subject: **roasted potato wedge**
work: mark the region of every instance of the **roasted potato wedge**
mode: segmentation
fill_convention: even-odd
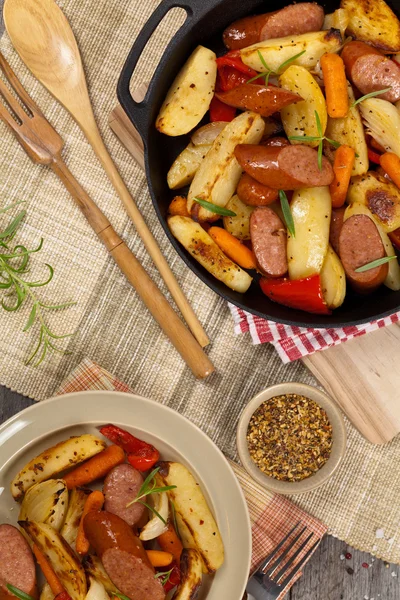
[[[181,572],[181,582],[174,596],[174,600],[195,600],[198,596],[199,589],[202,582],[202,563],[200,555],[198,551],[190,548],[191,549],[184,549],[182,553],[180,564]]]
[[[353,148],[356,153],[355,162],[351,176],[363,175],[368,171],[369,167],[368,150],[366,142],[364,130],[358,106],[352,106],[355,99],[351,85],[348,83],[349,110],[347,116],[343,118],[328,118],[326,133],[327,137],[343,145],[347,145]],[[335,148],[325,141],[324,148],[325,155],[333,162],[335,152]]]
[[[323,30],[335,29],[339,29],[344,39],[345,32],[348,26],[350,18],[348,13],[345,9],[341,8],[331,13],[326,15],[324,21]]]
[[[92,578],[99,582],[110,596],[119,591],[109,578],[107,572],[106,572],[100,559],[95,555],[87,555],[84,559],[82,564],[86,573],[90,579]]]
[[[387,234],[380,225],[379,223],[366,205],[358,202],[356,202],[347,207],[344,217],[345,220],[356,214],[364,214],[370,217],[375,223],[377,227],[386,251],[386,256],[393,256],[396,254],[393,246]],[[389,267],[388,274],[384,282],[385,286],[394,291],[400,290],[400,267],[397,260],[393,260],[388,263]]]
[[[319,137],[315,113],[318,113],[321,123],[322,131],[325,132],[328,118],[327,112],[326,101],[318,84],[314,78],[305,67],[295,65],[291,65],[279,78],[280,86],[295,93],[299,93],[304,100],[288,106],[281,110],[282,123],[287,136],[302,136]],[[312,147],[318,147],[319,141],[292,141],[293,144],[303,144]]]
[[[351,204],[355,202],[365,204],[374,216],[375,219],[386,233],[392,232],[400,226],[400,191],[395,184],[377,173],[372,171],[363,176],[352,178],[347,195],[347,201]]]
[[[295,191],[291,204],[291,210],[295,227],[295,237],[288,235],[288,244],[287,249],[289,277],[293,280],[302,279],[320,273],[328,250],[331,213],[331,199],[328,186],[327,187],[305,188]]]
[[[175,216],[168,217],[168,224],[171,231],[174,236],[197,261],[209,272],[216,278],[232,289],[241,293],[245,293],[250,286],[252,279],[250,275],[227,257],[203,228],[200,224],[187,217]]]
[[[20,501],[28,489],[36,483],[49,479],[71,467],[80,463],[102,451],[106,446],[105,442],[93,435],[86,434],[78,437],[72,437],[44,451],[38,456],[32,459],[17,475],[11,483],[11,492],[15,500]]]
[[[75,544],[79,526],[81,518],[83,513],[85,502],[90,490],[84,490],[80,488],[75,488],[69,492],[69,496],[68,509],[65,518],[65,520],[60,532],[62,536],[74,551],[75,549]]]
[[[225,121],[215,121],[202,126],[192,133],[191,138],[191,142],[196,146],[211,146],[214,142],[216,138],[229,123]]]
[[[224,128],[222,132],[218,135],[196,173],[189,190],[188,197],[188,211],[190,214],[196,196],[224,208],[235,192],[242,172],[241,168],[234,154],[235,147],[239,144],[256,144],[261,140],[265,127],[262,117],[255,113],[247,111],[239,115]],[[205,220],[215,217],[215,214],[200,206],[199,213],[199,220]]]
[[[79,561],[70,547],[63,538],[54,528],[47,524],[30,521],[19,521],[19,524],[32,540],[46,556],[62,585],[73,600],[84,600],[87,592],[86,575]]]
[[[388,151],[393,152],[400,157],[400,112],[393,104],[385,100],[378,98],[371,98],[360,103],[360,110],[368,133],[382,146]]]
[[[190,548],[197,549],[197,545],[195,540],[188,526],[180,514],[176,513],[175,515],[178,532],[184,548]],[[202,564],[202,572],[207,575],[208,569],[203,560],[201,558]]]
[[[259,72],[265,71],[265,68],[260,59],[258,52],[259,50],[267,65],[275,72],[279,72],[279,67],[285,62],[294,56],[305,50],[304,54],[296,59],[293,64],[301,66],[310,69],[314,68],[323,54],[327,52],[336,52],[340,49],[343,40],[339,30],[335,29],[331,29],[328,31],[323,31],[307,33],[296,36],[290,36],[262,41],[245,48],[240,51],[242,60],[248,66]]]
[[[167,492],[174,504],[176,513],[180,515],[181,519],[189,530],[196,544],[197,549],[209,573],[215,572],[224,562],[224,549],[222,539],[217,525],[199,485],[190,472],[184,465],[174,462],[159,462],[160,469],[159,474],[167,486],[174,485],[178,487]]]
[[[330,309],[335,309],[342,305],[344,301],[346,293],[346,275],[342,264],[339,258],[331,246],[329,244],[327,253],[320,274],[322,291],[325,302]]]
[[[202,161],[211,147],[211,145],[201,145],[195,146],[191,141],[188,146],[180,153],[173,163],[167,175],[167,182],[170,189],[179,189],[191,183]]]
[[[214,93],[217,71],[216,56],[214,52],[200,45],[194,51],[180,71],[174,81],[161,108],[156,121],[156,128],[161,132],[170,136],[178,136],[190,132],[201,120],[209,108]]]
[[[400,51],[400,25],[399,20],[384,0],[341,0],[340,7],[348,12],[349,22],[346,33],[359,40],[371,44],[386,53],[395,53]]]
[[[240,240],[250,240],[250,217],[254,209],[254,208],[243,203],[237,195],[234,195],[229,201],[225,207],[237,214],[235,217],[231,216],[223,218],[224,228],[230,233]]]
[[[51,479],[36,484],[29,488],[23,499],[19,516],[19,520],[35,521],[49,524],[59,532],[64,522],[68,508],[68,491],[65,482],[60,479]]]
[[[86,596],[86,600],[110,600],[110,597],[107,592],[102,583],[94,578],[90,576],[89,579],[89,589]]]

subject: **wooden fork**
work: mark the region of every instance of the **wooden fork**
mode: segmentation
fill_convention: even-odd
[[[69,170],[61,157],[64,142],[20,83],[4,56],[0,52],[0,69],[23,105],[24,109],[0,77],[0,117],[10,128],[23,148],[34,162],[48,166],[56,173],[72,196],[90,224],[130,283],[135,289],[155,319],[184,359],[197,378],[204,378],[214,371],[213,365],[198,343],[182,322],[161,292],[124,242],[116,232],[107,218],[88,195]]]

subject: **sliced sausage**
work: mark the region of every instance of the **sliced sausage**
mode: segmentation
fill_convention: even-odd
[[[330,243],[333,248],[338,255],[339,253],[339,239],[344,220],[344,214],[347,207],[342,207],[340,208],[332,209],[332,213],[330,225]]]
[[[287,138],[282,137],[278,136],[278,137],[269,138],[269,139],[262,141],[261,145],[263,145],[269,147],[282,147],[290,145],[290,143]]]
[[[385,56],[378,50],[363,42],[354,41],[346,44],[341,55],[345,64],[346,72],[348,77],[360,91],[364,95],[390,87],[392,89],[378,97],[393,103],[400,99],[400,67],[393,61]]]
[[[330,185],[334,177],[333,169],[329,161],[323,156],[322,161],[322,170],[319,169],[317,151],[307,146],[299,145],[291,145],[283,147],[271,147],[258,145],[242,144],[235,147],[235,155],[243,170],[262,184],[274,189],[293,190],[308,187],[318,187]]]
[[[278,199],[278,191],[262,184],[246,173],[243,173],[238,185],[237,194],[242,202],[250,206],[264,206],[272,203]]]
[[[37,596],[37,583],[36,578],[35,565],[32,553],[26,540],[17,528],[8,524],[0,524],[0,596],[1,600],[15,600],[15,596],[7,590],[6,585],[8,583],[16,587],[26,593],[36,598]]]
[[[364,272],[358,273],[354,270],[360,267],[378,259],[383,258],[386,254],[382,241],[375,223],[366,215],[354,215],[343,223],[339,239],[339,254],[348,279],[352,287],[359,293],[370,293],[377,289],[384,281],[388,272],[388,265],[387,263]]]
[[[140,540],[125,521],[116,515],[105,511],[96,512],[92,511],[85,516],[83,525],[86,536],[100,558],[107,573],[114,585],[124,594],[133,600],[164,600],[165,594],[161,584],[154,576],[154,570],[150,563],[146,553]]]
[[[246,83],[224,92],[216,92],[216,97],[224,103],[231,106],[244,110],[249,110],[257,113],[264,117],[268,117],[289,105],[303,100],[303,98],[297,94],[279,87],[260,85],[252,83]]]
[[[140,488],[143,483],[143,478],[140,472],[128,464],[122,464],[115,467],[110,471],[105,479],[103,491],[105,498],[105,510],[118,516],[123,519],[131,526],[135,526],[141,519],[145,511],[145,507],[139,503],[135,503],[126,509],[126,505],[136,497]]]
[[[250,218],[250,232],[253,250],[260,270],[269,277],[276,278],[282,277],[286,273],[288,268],[287,257],[287,238],[286,229],[278,215],[271,209],[267,207],[259,207],[254,210]]]
[[[260,15],[246,17],[237,21],[232,24],[224,31],[223,38],[225,46],[231,50],[241,49],[263,40],[283,37],[291,35],[298,35],[309,32],[318,31],[322,28],[324,20],[324,11],[322,7],[313,3],[306,2],[287,6],[280,10]]]

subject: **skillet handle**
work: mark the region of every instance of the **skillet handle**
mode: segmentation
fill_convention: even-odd
[[[202,15],[206,13],[210,8],[216,4],[216,0],[163,0],[152,14],[139,34],[126,60],[118,82],[118,98],[125,111],[132,121],[135,127],[139,132],[145,144],[150,124],[147,97],[141,102],[137,102],[133,99],[129,89],[131,79],[141,55],[155,29],[171,9],[176,7],[185,9],[187,13],[187,17],[184,23],[175,36],[181,38],[191,26],[193,19],[197,20]]]

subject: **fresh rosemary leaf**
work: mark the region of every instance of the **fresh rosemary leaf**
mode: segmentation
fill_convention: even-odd
[[[0,232],[0,239],[5,239],[9,237],[16,231],[22,220],[25,216],[26,215],[26,211],[24,210],[19,213],[10,224],[4,231],[5,232]]]
[[[35,302],[32,307],[32,309],[27,322],[24,329],[22,330],[25,332],[29,330],[31,328],[35,321],[36,317],[37,304]]]
[[[50,264],[45,263],[45,266],[47,266],[49,270],[49,275],[47,280],[40,282],[41,281],[35,282],[29,282],[29,286],[32,287],[42,287],[48,284],[53,278],[54,274],[54,270]]]
[[[336,149],[340,147],[341,145],[341,144],[329,138],[325,137],[324,139],[330,144],[336,148]],[[357,154],[356,156],[358,156]]]
[[[322,170],[322,166],[323,148],[323,140],[321,139],[318,146],[318,167],[321,172]]]
[[[160,579],[161,581],[162,586],[166,586],[165,585],[169,580],[173,569],[172,567],[169,571],[165,572],[160,572],[155,574],[154,577],[156,579]]]
[[[14,595],[21,600],[35,600],[32,596],[16,587],[10,584],[5,585],[9,591]]]
[[[222,216],[236,216],[236,213],[228,209],[219,206],[205,200],[201,198],[195,197],[193,200],[208,210]]]
[[[323,133],[321,121],[319,115],[317,111],[315,110],[314,112],[316,121],[317,129],[319,136],[322,138],[324,134]]]
[[[319,137],[309,136],[289,136],[288,138],[289,140],[298,141],[305,141],[309,142],[320,141],[320,139]]]
[[[284,190],[279,190],[279,197],[284,218],[287,228],[291,236],[295,238],[295,228],[293,218],[288,200],[287,196]]]
[[[6,212],[10,210],[16,206],[26,202],[25,200],[19,200],[1,209],[0,210],[0,214],[4,214]]]
[[[119,598],[121,600],[131,600],[127,596],[121,593],[117,592],[113,592],[112,591],[111,596],[115,596]]]
[[[260,61],[265,69],[265,70],[270,72],[272,71],[268,66],[260,50],[258,49],[257,51]]]
[[[304,50],[299,53],[288,59],[281,64],[278,68],[277,73],[280,73],[280,71],[287,67],[292,63],[298,58],[304,54],[305,54],[306,50]]]
[[[358,104],[366,100],[383,94],[391,90],[393,86],[390,86],[390,87],[372,92],[363,96],[352,103],[351,108],[355,107]]]
[[[125,506],[128,508],[133,504],[137,502],[142,503],[142,499],[154,493],[163,493],[176,488],[178,486],[166,486],[162,487],[158,486],[157,487],[156,476],[159,471],[159,467],[157,467],[147,476],[138,492],[137,496]],[[164,522],[165,522],[159,514],[152,507],[148,506],[148,508],[156,514]]]
[[[148,510],[152,512],[166,525],[167,525],[167,522],[155,508],[150,506],[150,505],[143,501],[139,501],[139,503],[145,506]]]
[[[175,530],[179,538],[179,530],[177,522],[176,514],[175,505],[173,501],[170,501],[170,506],[172,515],[172,519]]]
[[[355,272],[360,273],[373,269],[389,262],[397,258],[396,254],[392,256],[387,256],[376,260],[366,264],[356,269],[355,268]]]

